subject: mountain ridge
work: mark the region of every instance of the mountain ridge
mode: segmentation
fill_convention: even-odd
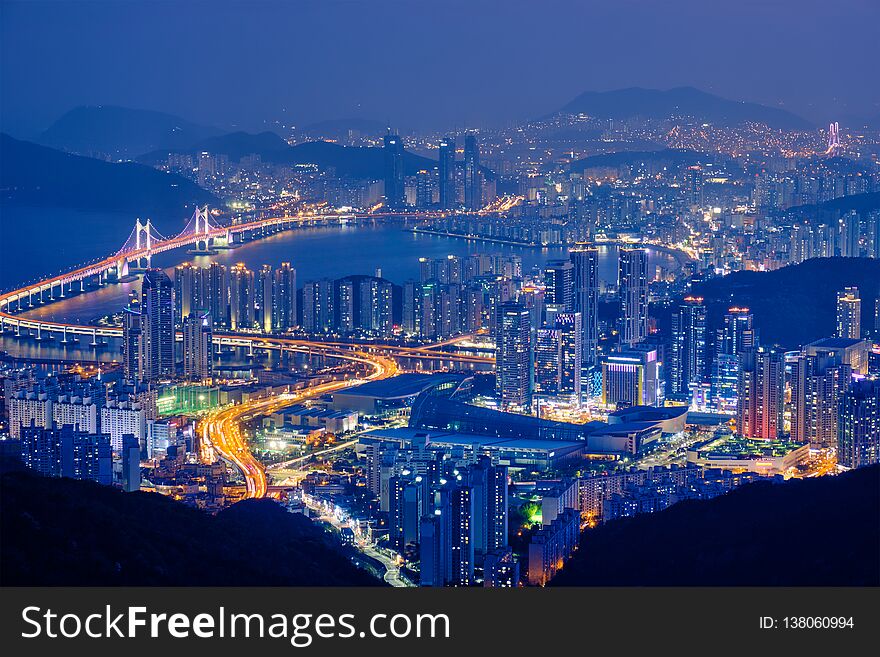
[[[813,126],[808,121],[788,111],[750,102],[729,100],[691,87],[677,87],[665,90],[630,87],[604,92],[584,91],[554,113],[586,114],[605,119],[624,119],[639,116],[652,119],[665,119],[674,116],[690,116],[725,125],[736,125],[747,121],[763,123],[775,128],[807,130]]]

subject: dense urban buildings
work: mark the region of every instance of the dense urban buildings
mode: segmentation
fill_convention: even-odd
[[[174,139],[137,151],[95,143],[63,150],[170,181],[172,218],[140,219],[124,244],[80,267],[48,256],[34,275],[13,281],[0,292],[0,447],[44,477],[66,477],[162,495],[213,514],[243,499],[268,498],[313,520],[357,562],[395,586],[546,586],[578,556],[581,535],[623,518],[661,512],[683,500],[709,500],[750,482],[833,476],[880,461],[880,201],[880,133],[866,123],[811,127],[749,103],[730,103],[721,115],[674,98],[675,111],[657,113],[637,88],[638,107],[611,111],[584,101],[529,121],[436,124],[337,119],[306,126],[263,117],[271,132],[214,134],[187,141],[182,123]],[[9,197],[47,185],[4,184]]]

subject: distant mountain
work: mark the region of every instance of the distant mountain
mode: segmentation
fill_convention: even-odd
[[[279,164],[315,164],[322,168],[335,167],[337,174],[360,179],[378,179],[383,177],[384,167],[384,148],[344,146],[325,141],[303,142],[289,149],[264,155],[264,159]],[[437,166],[437,161],[408,152],[404,153],[404,165],[405,175],[413,175],[421,169],[431,169]]]
[[[736,125],[745,122],[764,123],[775,128],[803,130],[813,127],[808,121],[787,111],[754,103],[727,100],[691,87],[680,87],[664,91],[634,87],[606,92],[584,92],[561,108],[559,112],[572,114],[583,113],[600,118],[615,119],[624,119],[638,116],[653,119],[663,119],[674,116],[688,116],[723,125]]]
[[[880,586],[880,532],[878,494],[880,487],[880,467],[876,465],[831,477],[791,479],[783,483],[756,482],[711,500],[681,502],[661,512],[614,520],[581,536],[580,549],[549,584],[555,586]]]
[[[385,123],[369,119],[349,118],[333,119],[316,122],[305,126],[300,130],[303,134],[317,138],[338,137],[346,137],[350,130],[364,135],[379,136],[385,134],[387,127]]]
[[[88,155],[107,155],[114,159],[129,159],[154,150],[184,148],[206,138],[221,134],[220,130],[190,122],[177,116],[159,112],[111,106],[85,106],[76,108],[66,113],[40,135],[37,141],[42,144],[70,152]]]
[[[827,213],[831,213],[835,215],[845,214],[853,210],[861,214],[880,209],[880,192],[848,195],[817,204],[794,206],[784,212],[790,215],[801,215],[806,219],[821,217]]]
[[[269,499],[243,501],[213,516],[155,493],[125,493],[113,488],[82,481],[42,478],[25,471],[5,473],[2,478],[2,516],[3,554],[0,576],[3,585],[46,586],[267,586],[360,586],[381,585],[380,581],[354,566],[338,541],[301,514],[290,514],[278,503]]]
[[[288,143],[274,132],[249,133],[241,131],[210,137],[179,148],[168,148],[155,150],[138,157],[137,161],[146,164],[154,165],[165,161],[170,153],[186,153],[195,155],[201,152],[220,153],[228,155],[231,160],[238,161],[243,157],[252,154],[258,154],[264,157],[289,148]]]
[[[707,306],[709,329],[720,327],[724,312],[731,306],[744,306],[751,309],[762,342],[766,344],[778,344],[787,349],[795,349],[809,342],[834,335],[836,328],[836,292],[852,284],[859,287],[862,300],[863,316],[867,309],[873,309],[875,299],[880,291],[880,260],[865,258],[837,258],[813,258],[802,263],[767,272],[743,271],[695,284],[691,291],[692,295],[703,297]]]
[[[63,208],[80,210],[125,211],[138,216],[158,215],[179,217],[190,214],[194,205],[203,203],[218,204],[216,197],[189,180],[136,163],[111,163],[101,160],[70,154],[29,142],[18,140],[0,132],[0,201],[4,205]]]
[[[674,166],[689,166],[693,164],[702,163],[716,159],[717,155],[709,155],[695,151],[684,149],[660,149],[648,151],[624,151],[594,155],[574,161],[570,164],[570,170],[577,172],[593,167],[615,167],[643,162],[667,163]]]

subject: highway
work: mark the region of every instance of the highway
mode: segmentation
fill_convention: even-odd
[[[242,422],[255,416],[272,414],[285,407],[360,383],[364,379],[348,379],[321,383],[293,393],[287,393],[253,400],[240,404],[215,410],[199,422],[196,430],[201,439],[201,456],[203,460],[213,461],[212,450],[222,458],[236,466],[241,472],[245,480],[248,498],[264,498],[268,488],[266,468],[252,453],[242,431]],[[316,343],[315,350],[342,359],[369,365],[373,371],[365,380],[376,380],[393,376],[400,372],[397,364],[389,358],[362,352],[351,352]],[[343,448],[343,443],[324,451],[331,451]]]

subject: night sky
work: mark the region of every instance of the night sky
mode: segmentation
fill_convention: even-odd
[[[279,121],[296,126],[323,119],[357,117],[388,121],[399,128],[490,127],[535,117],[557,108],[581,92],[637,86],[660,88],[690,85],[731,98],[781,106],[816,122],[880,114],[880,76],[876,62],[880,20],[880,0],[655,0],[415,1],[368,0],[297,2],[130,2],[122,0],[94,2],[2,2],[0,53],[2,129],[20,137],[32,137],[66,111],[82,104],[111,104],[171,112],[202,123],[256,130]]]

